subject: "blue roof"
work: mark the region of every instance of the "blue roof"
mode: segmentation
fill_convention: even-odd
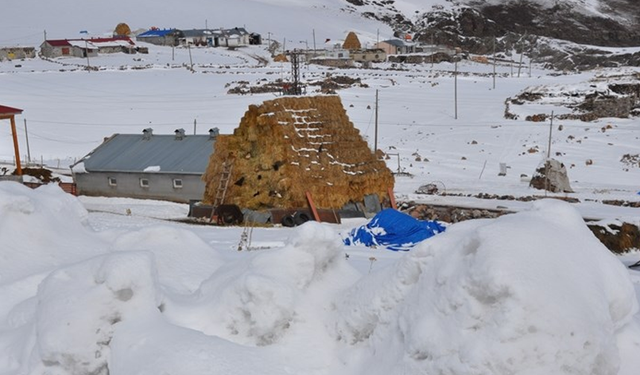
[[[151,135],[147,137],[142,134],[115,134],[75,164],[84,163],[84,169],[88,172],[142,172],[149,167],[155,173],[170,173],[203,174],[209,162],[209,158],[214,150],[215,139],[208,135],[187,135],[180,139],[174,135]]]
[[[137,37],[163,37],[177,30],[175,29],[152,29],[138,35]]]

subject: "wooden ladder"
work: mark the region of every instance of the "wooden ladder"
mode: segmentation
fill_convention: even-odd
[[[229,183],[229,181],[233,167],[233,162],[226,160],[222,166],[222,170],[220,178],[218,187],[216,191],[216,195],[213,203],[214,209],[220,205],[223,204],[226,194]]]

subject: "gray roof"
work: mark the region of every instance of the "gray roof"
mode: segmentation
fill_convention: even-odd
[[[203,174],[209,162],[209,158],[214,150],[215,139],[208,135],[187,135],[180,139],[174,135],[151,135],[147,140],[143,134],[115,134],[75,164],[84,163],[84,169],[88,172],[108,171],[113,172],[142,172],[149,167],[155,173],[170,173]],[[158,172],[156,167],[160,167]]]
[[[383,42],[396,47],[405,47],[414,45],[414,43],[410,43],[403,41],[405,40],[397,39],[389,39],[391,40],[386,40]]]

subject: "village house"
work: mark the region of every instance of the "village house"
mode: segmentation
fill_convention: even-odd
[[[36,55],[34,47],[4,47],[0,49],[0,61],[7,60],[11,61],[12,60],[18,60],[28,58],[35,58]]]
[[[98,47],[97,47],[87,40],[77,39],[70,40],[66,39],[61,40],[45,40],[40,46],[40,52],[43,57],[54,58],[66,56],[69,57],[78,57],[82,58],[87,57],[94,57],[98,55]]]
[[[380,49],[388,55],[405,54],[417,52],[415,51],[416,45],[415,43],[400,39],[390,39],[375,44],[375,48]]]
[[[381,49],[368,49],[364,50],[360,50],[352,51],[351,50],[350,57],[353,61],[361,63],[382,62],[386,61],[387,54]]]
[[[128,37],[122,35],[117,37],[103,38],[79,39],[47,40],[41,44],[40,49],[42,56],[52,58],[65,56],[76,57],[93,57],[99,54],[120,53],[136,53],[137,49],[136,44]]]
[[[99,146],[77,162],[71,167],[78,194],[92,196],[123,197],[164,200],[187,203],[191,200],[201,200],[205,189],[205,184],[201,177],[206,169],[218,135],[218,128],[211,129],[208,135],[186,135],[184,129],[177,129],[174,135],[156,135],[151,128],[147,128],[140,134],[115,134],[108,138]]]
[[[136,41],[143,42],[163,46],[178,46],[180,42],[184,37],[183,31],[175,29],[163,29],[153,28],[145,32],[136,36]]]

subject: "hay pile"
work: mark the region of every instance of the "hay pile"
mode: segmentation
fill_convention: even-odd
[[[362,48],[359,40],[357,36],[354,32],[349,32],[343,44],[343,49],[350,50],[359,50]]]
[[[219,135],[215,144],[215,149],[203,178],[206,184],[203,204],[214,204],[224,161],[233,161],[233,167],[224,203],[257,210],[273,208],[295,208],[308,206],[305,194],[309,190],[318,208],[340,208],[350,202],[362,202],[364,195],[377,194],[381,201],[387,197],[387,188],[393,188],[394,180],[391,172],[383,161],[376,158],[349,119],[338,95],[337,96],[285,97],[264,102],[261,106],[251,105],[232,135]]]

